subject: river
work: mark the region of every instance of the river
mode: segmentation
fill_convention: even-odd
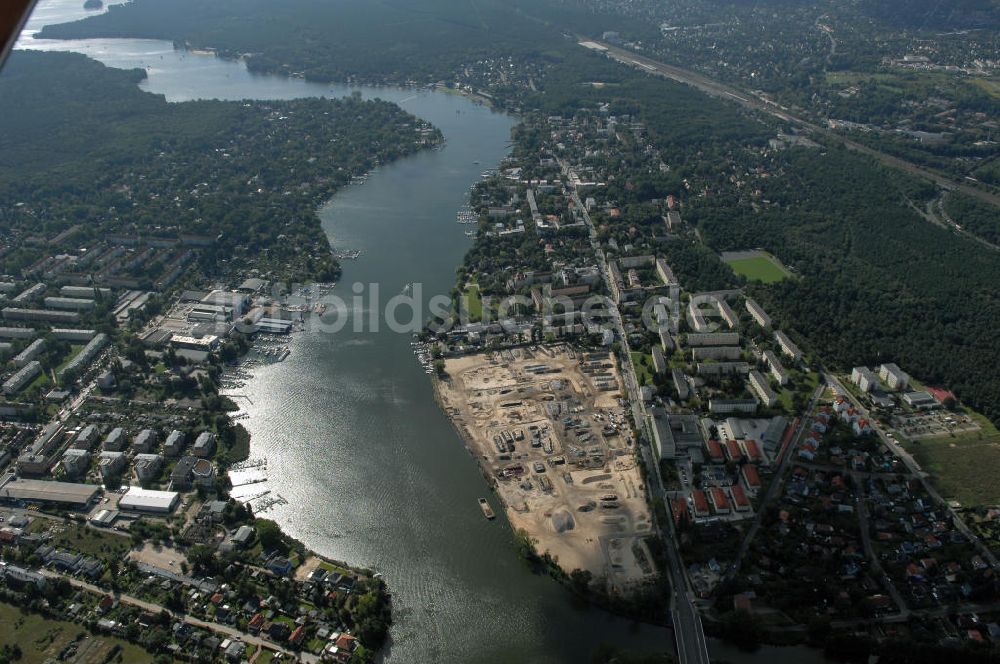
[[[575,604],[561,587],[546,577],[534,575],[516,555],[507,519],[484,521],[476,500],[490,493],[486,482],[433,398],[430,381],[412,355],[409,336],[388,331],[353,333],[350,326],[337,333],[309,330],[293,337],[289,359],[257,370],[237,399],[251,417],[243,421],[252,434],[252,457],[268,459],[267,483],[252,486],[251,494],[267,490],[289,501],[266,512],[289,533],[320,553],[382,572],[394,596],[394,620],[385,662],[547,663],[588,661],[599,643],[649,651],[673,649],[669,629],[637,624]],[[33,40],[30,36],[42,26],[83,17],[82,0],[43,0],[18,43],[21,48],[80,51],[114,68],[144,67],[149,75],[140,87],[174,102],[196,99],[285,99],[314,96],[338,97],[354,92],[391,101],[440,128],[447,140],[443,150],[423,152],[377,169],[363,186],[347,187],[319,210],[324,228],[337,248],[362,249],[361,259],[346,262],[339,290],[345,299],[352,283],[378,284],[385,298],[399,293],[406,283],[422,283],[424,296],[448,292],[469,241],[454,215],[482,170],[496,165],[507,153],[514,119],[455,95],[395,88],[346,87],[247,72],[243,63],[175,50],[168,41],[105,39],[66,42]],[[805,649],[764,649],[751,657],[713,642],[714,655],[742,664],[820,662],[816,654]]]

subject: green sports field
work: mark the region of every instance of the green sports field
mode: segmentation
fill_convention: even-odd
[[[789,276],[783,267],[770,257],[765,255],[738,259],[727,261],[733,271],[751,281],[757,281],[767,284],[779,281]]]

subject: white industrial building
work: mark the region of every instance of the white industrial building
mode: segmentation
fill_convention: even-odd
[[[122,497],[118,504],[119,510],[126,510],[147,512],[168,513],[175,509],[180,499],[180,494],[176,492],[149,490],[135,486],[131,486]]]

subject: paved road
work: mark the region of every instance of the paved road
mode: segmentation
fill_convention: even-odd
[[[673,595],[671,601],[671,620],[674,630],[678,659],[681,664],[710,664],[707,644],[700,616],[693,602],[672,522],[668,515],[667,524],[659,524],[664,542],[668,561],[668,574]],[[615,304],[609,300],[607,304],[617,336],[623,351],[622,371],[633,417],[637,427],[641,429],[646,426],[646,413],[631,358],[629,345],[620,312]],[[611,285],[607,259],[588,211],[581,201],[578,194],[574,189],[572,196],[574,204],[581,210],[589,231],[590,241],[605,283],[611,292]],[[639,444],[647,470],[647,490],[668,504],[660,479],[659,465],[648,446]],[[565,173],[567,166],[560,162]]]
[[[908,619],[911,613],[909,607],[891,579],[882,566],[881,561],[872,545],[868,515],[865,484],[869,477],[867,473],[855,472],[851,474],[855,487],[855,504],[863,547],[873,569],[878,577],[885,586],[899,610],[899,617],[904,620]]]
[[[874,158],[885,164],[933,182],[944,189],[963,192],[1000,208],[1000,196],[969,185],[944,174],[915,164],[856,142],[835,131],[793,115],[786,109],[770,101],[742,91],[695,72],[663,63],[599,41],[587,40],[606,48],[606,54],[613,59],[624,64],[635,66],[645,71],[690,85],[712,96],[728,99],[747,107],[762,111],[792,124],[800,126],[839,143],[852,150]],[[955,232],[979,241],[975,235],[954,227]]]

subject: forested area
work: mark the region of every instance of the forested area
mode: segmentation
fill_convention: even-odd
[[[885,169],[857,155],[835,148],[820,155],[814,150],[798,149],[787,152],[785,176],[772,179],[764,194],[778,206],[763,212],[701,205],[693,214],[713,248],[720,251],[763,245],[796,269],[802,278],[781,281],[773,286],[755,288],[754,296],[786,326],[794,327],[808,338],[811,348],[838,368],[894,361],[928,384],[946,386],[995,421],[1000,420],[1000,378],[983,368],[995,365],[1000,355],[1000,338],[994,333],[1000,310],[995,294],[1000,255],[927,221],[906,206],[904,199],[926,200],[934,193],[930,186]]]
[[[230,56],[248,54],[248,66],[254,70],[300,74],[315,80],[357,80],[391,82],[449,80],[457,70],[481,60],[506,57],[547,59],[552,51],[568,46],[552,42],[557,30],[596,31],[610,16],[584,7],[581,3],[540,2],[524,0],[435,0],[419,3],[393,1],[345,0],[334,3],[315,0],[289,0],[277,3],[264,0],[170,0],[140,0],[121,6],[111,6],[107,13],[74,23],[44,28],[40,38],[137,37],[164,39],[201,47],[210,47]]]
[[[1000,210],[971,196],[957,192],[950,192],[944,199],[944,211],[953,222],[959,225],[965,230],[994,244],[1000,244]]]
[[[234,102],[202,101],[173,104],[135,87],[145,73],[110,69],[79,54],[16,52],[0,79],[0,201],[0,228],[17,250],[4,259],[4,271],[13,272],[34,258],[21,240],[28,235],[50,235],[80,223],[82,239],[109,233],[174,235],[188,233],[222,238],[203,254],[208,269],[248,259],[287,278],[333,278],[337,269],[314,208],[355,175],[441,140],[438,132],[390,103],[376,101],[307,99],[277,102]]]

